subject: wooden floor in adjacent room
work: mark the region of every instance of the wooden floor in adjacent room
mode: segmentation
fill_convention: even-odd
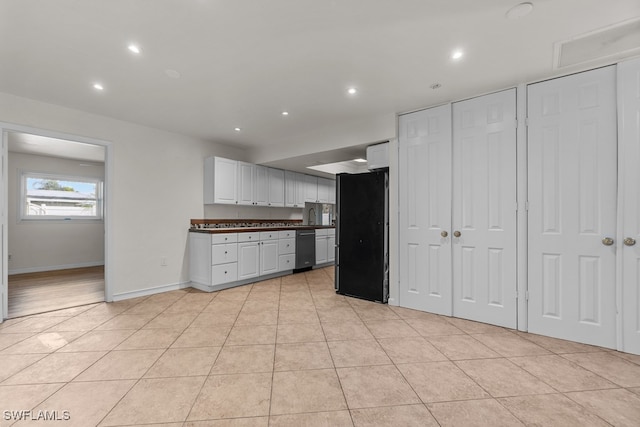
[[[8,278],[8,317],[11,318],[40,313],[104,301],[104,266],[91,267],[11,275]]]

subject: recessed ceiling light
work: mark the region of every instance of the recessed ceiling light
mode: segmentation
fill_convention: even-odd
[[[457,60],[462,58],[463,56],[463,51],[461,50],[454,50],[451,56],[452,59]]]
[[[353,95],[357,93],[357,89],[352,87],[347,90],[348,94]]]
[[[532,3],[528,2],[524,2],[513,7],[507,11],[505,15],[507,19],[515,19],[523,17],[527,15],[532,12],[534,7]]]
[[[438,83],[435,83],[430,85],[430,88],[434,90],[438,89],[442,87],[442,84]]]
[[[177,71],[173,69],[167,69],[166,68],[165,73],[169,78],[175,79],[179,79],[181,76],[181,74]]]
[[[93,83],[93,88],[99,91],[103,91],[104,89],[103,85],[99,83],[95,83],[94,85]]]
[[[361,158],[357,158],[352,160],[355,162],[361,163],[365,163],[368,161],[365,159]]]
[[[240,132],[241,130],[241,128],[237,127],[233,129],[237,132]]]
[[[134,44],[130,44],[127,49],[133,53],[138,54],[142,53],[140,47]]]
[[[284,116],[288,116],[290,114],[286,111],[283,111],[281,114]]]

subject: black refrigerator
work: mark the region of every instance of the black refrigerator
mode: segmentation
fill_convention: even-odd
[[[335,286],[337,293],[383,303],[387,302],[388,296],[388,170],[379,170],[373,172],[357,174],[338,174],[336,188],[337,211],[336,216],[336,257]]]

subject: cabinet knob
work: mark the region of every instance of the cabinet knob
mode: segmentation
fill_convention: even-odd
[[[453,236],[457,238],[461,236],[461,232],[456,230],[455,232],[454,230]]]
[[[227,254],[229,252],[226,251],[223,253]]]
[[[636,240],[630,237],[628,237],[624,239],[624,244],[627,246],[634,246],[636,244]]]
[[[441,235],[444,239],[445,238],[448,236],[448,232],[443,230],[441,233]]]
[[[225,271],[224,274],[227,274],[227,271]]]
[[[614,239],[607,237],[606,237],[602,239],[602,241],[603,245],[608,246],[610,246],[614,244]]]

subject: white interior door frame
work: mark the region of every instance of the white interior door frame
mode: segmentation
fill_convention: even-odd
[[[2,156],[3,160],[2,169],[2,201],[1,199],[3,213],[1,226],[2,232],[2,251],[1,255],[2,274],[1,283],[2,295],[2,306],[0,310],[0,322],[8,315],[8,236],[6,231],[8,226],[7,222],[8,198],[8,132],[17,132],[101,146],[105,148],[105,177],[104,184],[105,188],[103,205],[104,211],[105,243],[105,301],[109,302],[113,301],[113,290],[111,284],[113,255],[112,251],[114,246],[112,240],[111,226],[112,206],[111,202],[113,193],[112,179],[113,175],[113,147],[110,141],[103,140],[21,125],[9,123],[0,122],[0,133],[2,137]]]
[[[528,276],[528,218],[527,207],[528,201],[527,190],[528,186],[527,155],[527,130],[526,125],[527,107],[526,84],[521,84],[517,86],[516,99],[516,116],[517,120],[516,141],[516,176],[517,226],[516,238],[517,274],[517,330],[528,331],[528,306],[527,297],[528,284],[527,280]]]

